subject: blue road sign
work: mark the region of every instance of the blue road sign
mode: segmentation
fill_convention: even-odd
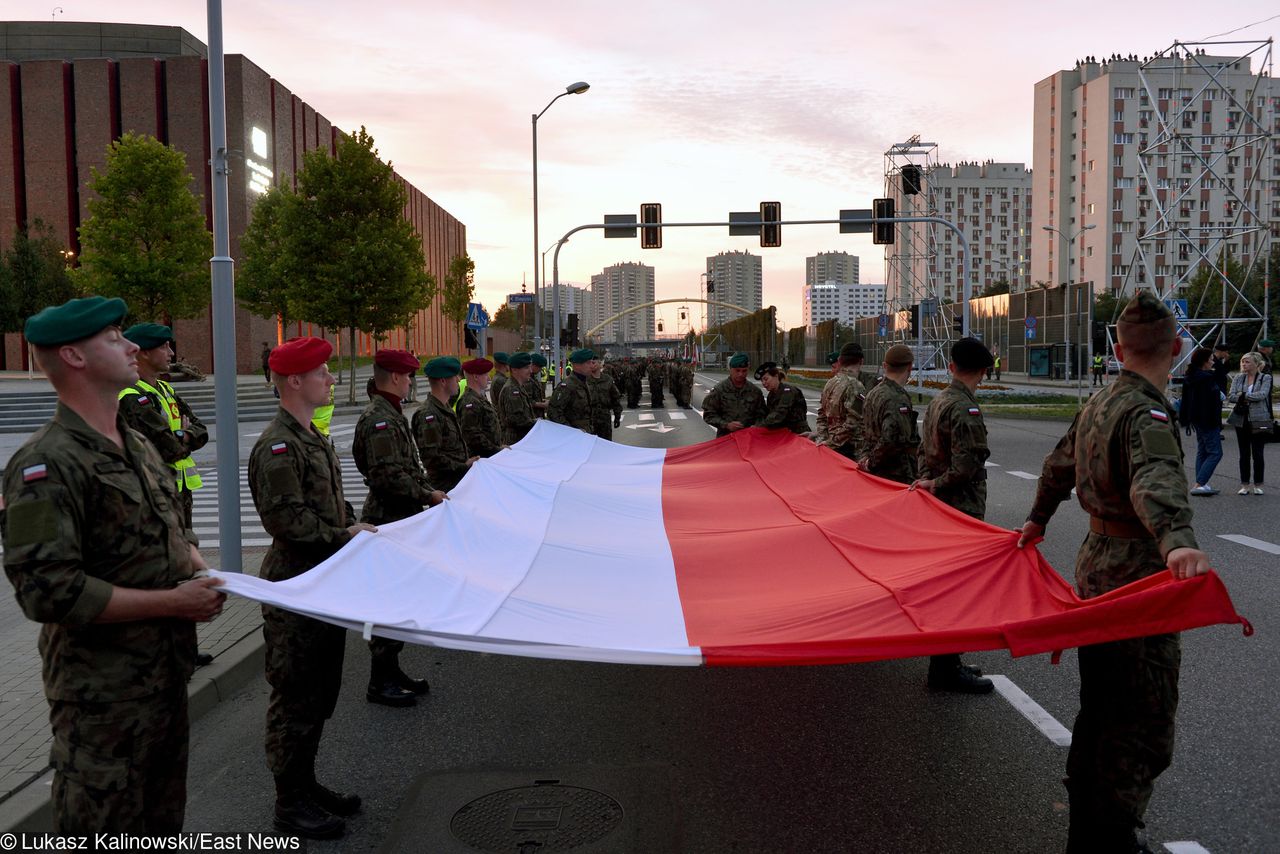
[[[878,337],[887,337],[888,330],[887,326],[883,325],[878,325]]]
[[[1038,321],[1034,315],[1028,315],[1025,319],[1025,325],[1028,330],[1033,330],[1036,328]],[[1029,335],[1028,338],[1033,338],[1033,335]]]
[[[465,325],[469,328],[475,330],[486,328],[489,324],[489,320],[480,303],[469,303],[466,321]]]
[[[1034,326],[1028,326],[1026,330],[1026,340],[1036,340],[1036,330]]]
[[[1174,299],[1163,300],[1173,313],[1177,321],[1182,321],[1188,319],[1188,303],[1186,299]]]
[[[530,293],[514,293],[508,295],[508,305],[531,304],[535,303],[534,294]]]

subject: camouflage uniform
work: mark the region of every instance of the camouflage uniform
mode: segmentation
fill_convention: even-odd
[[[503,430],[504,444],[514,445],[527,434],[534,425],[537,419],[528,396],[518,386],[516,382],[509,382],[504,386],[497,409]]]
[[[1063,438],[1045,460],[1029,521],[1044,525],[1075,486],[1078,501],[1094,521],[1078,555],[1075,573],[1079,595],[1089,599],[1164,570],[1170,550],[1196,547],[1181,447],[1166,399],[1156,387],[1138,374],[1122,370],[1117,380],[1088,400]],[[1126,837],[1142,819],[1156,778],[1172,761],[1180,660],[1179,635],[1166,634],[1081,647],[1078,652],[1081,680],[1081,702],[1067,764],[1073,838],[1079,833]],[[1102,850],[1090,845],[1077,850]]]
[[[638,407],[640,398],[642,394],[642,379],[643,367],[638,363],[632,363],[626,366],[626,389],[629,408],[633,409]]]
[[[935,483],[933,494],[941,501],[977,519],[984,519],[987,485],[986,461],[990,456],[985,425],[976,398],[963,383],[955,380],[929,404],[925,414],[918,460],[920,479],[932,479]]]
[[[694,377],[692,365],[682,363],[677,366],[677,378],[675,386],[675,393],[678,405],[685,409],[690,407]]]
[[[503,388],[510,380],[509,374],[496,371],[492,377],[488,391],[489,399],[493,406],[496,415],[501,419],[500,399]]]
[[[427,394],[423,403],[415,412],[411,422],[413,435],[416,441],[427,476],[436,487],[447,492],[457,486],[468,470],[469,454],[458,419],[453,409],[442,403],[432,394]]]
[[[665,371],[661,362],[655,361],[648,366],[647,375],[652,407],[660,407],[664,406],[663,390],[665,375]]]
[[[539,377],[539,372],[536,370],[524,384],[523,388],[531,405],[546,402],[546,396],[545,383]],[[535,408],[531,409],[535,418],[542,418],[546,417],[546,411]]]
[[[176,482],[185,523],[188,528],[192,528],[193,500],[193,489],[201,488],[202,484],[193,462],[189,462],[192,452],[204,447],[208,441],[208,430],[183,399],[177,395],[169,383],[158,379],[151,383],[142,381],[120,392],[120,411],[131,428],[139,432],[155,447],[163,461],[176,470]],[[187,427],[175,429],[172,425],[173,420],[180,422],[183,417],[187,420]]]
[[[51,760],[55,773],[52,794],[56,831],[63,834],[94,831],[179,832],[185,811],[188,734],[186,681],[192,673],[196,647],[195,624],[172,618],[93,624],[112,596],[112,586],[148,590],[172,588],[193,575],[190,532],[184,524],[172,473],[149,444],[117,416],[123,449],[89,426],[72,410],[59,402],[52,421],[34,434],[11,458],[4,472],[4,564],[23,614],[42,625],[38,641],[53,733]]]
[[[917,427],[918,414],[912,406],[908,393],[896,381],[886,378],[866,396],[863,411],[863,467],[872,474],[910,485],[916,478],[917,453],[920,439]]]
[[[492,456],[500,450],[502,445],[501,433],[495,408],[487,399],[469,386],[460,399],[456,411],[465,444],[471,454],[484,458]]]
[[[859,378],[859,372],[851,367],[840,371],[827,381],[822,391],[817,419],[819,436],[825,445],[853,460],[857,460],[862,452],[863,424],[863,409],[867,393]]]
[[[772,429],[783,428],[797,434],[808,432],[807,407],[803,394],[799,388],[782,382],[774,391],[770,392],[766,400],[766,413],[758,426]]]
[[[262,562],[260,577],[273,581],[287,580],[307,571],[331,556],[352,538],[347,529],[356,523],[354,511],[344,499],[340,463],[331,443],[281,408],[252,448],[248,470],[249,486],[263,527],[274,538]],[[346,634],[343,628],[264,604],[263,609],[267,680],[272,687],[266,722],[266,755],[280,793],[304,791],[315,782],[315,759],[325,721],[332,715],[340,691]]]
[[[548,410],[548,417],[551,421],[573,427],[588,433],[593,433],[593,398],[586,376],[572,372],[558,385],[553,393]]]
[[[588,386],[593,398],[592,421],[592,431],[596,436],[608,440],[612,440],[613,422],[621,416],[622,410],[621,396],[615,383],[606,373],[598,378],[592,377],[588,379]]]
[[[717,437],[729,435],[728,424],[734,421],[740,421],[746,428],[755,425],[764,417],[766,406],[764,396],[759,387],[747,380],[741,388],[734,386],[731,379],[727,378],[719,383],[707,394],[703,404],[703,417],[705,422],[717,430]]]

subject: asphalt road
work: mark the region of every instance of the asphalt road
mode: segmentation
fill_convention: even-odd
[[[403,657],[408,672],[430,675],[433,693],[414,709],[373,707],[362,698],[369,662],[362,640],[350,636],[342,700],[323,740],[319,773],[330,785],[362,793],[366,804],[341,841],[309,844],[309,851],[462,851],[449,822],[468,803],[491,792],[546,781],[604,791],[621,804],[625,833],[596,851],[799,852],[1032,852],[1062,850],[1067,824],[1062,776],[1067,748],[1053,742],[1051,721],[1035,727],[1001,692],[981,698],[929,694],[924,688],[925,662],[912,660],[845,666],[756,669],[690,669],[556,662],[408,647]],[[1236,448],[1230,439],[1216,484],[1225,494],[1195,501],[1197,535],[1257,634],[1244,639],[1238,627],[1217,627],[1185,633],[1179,740],[1174,766],[1161,777],[1147,817],[1152,845],[1178,842],[1167,851],[1257,852],[1280,851],[1280,717],[1275,711],[1277,555],[1221,538],[1235,534],[1277,544],[1277,495],[1238,497],[1233,494]],[[187,830],[269,830],[273,788],[260,745],[267,689],[261,682],[213,710],[193,735]],[[1065,429],[1064,423],[992,419],[988,522],[1018,527],[1031,502],[1041,461]],[[1069,729],[1079,689],[1074,655],[1013,659],[1006,653],[981,653],[966,658],[1009,680],[1001,685]],[[668,448],[711,438],[698,413],[705,388],[698,388],[692,411],[629,409],[615,438],[629,444]],[[1067,578],[1086,527],[1085,515],[1073,504],[1061,507],[1040,550]]]

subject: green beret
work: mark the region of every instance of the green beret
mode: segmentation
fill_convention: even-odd
[[[522,368],[533,364],[532,355],[526,352],[521,352],[513,354],[509,358],[509,366],[514,369]]]
[[[750,362],[747,354],[742,352],[737,352],[728,360],[728,367],[733,368],[744,368],[749,367]]]
[[[832,351],[827,354],[826,359],[826,363],[829,365],[834,365],[838,361],[840,357],[840,353],[837,351]]]
[[[149,350],[173,341],[173,335],[170,327],[154,323],[139,323],[128,328],[123,334],[126,339],[135,344],[142,350]]]
[[[1169,321],[1174,317],[1171,309],[1151,292],[1146,290],[1141,290],[1131,299],[1119,317],[1119,321],[1126,324],[1139,325]]]
[[[548,361],[544,356],[539,353],[530,353],[531,362],[539,367],[548,367]]]
[[[424,374],[429,378],[447,378],[459,375],[462,369],[460,361],[456,357],[442,356],[429,360],[424,368]]]
[[[1258,343],[1258,347],[1275,347],[1275,340],[1268,338],[1262,338]]]
[[[582,348],[572,352],[569,357],[569,361],[574,364],[578,364],[593,360],[597,357],[593,350],[586,348]]]
[[[24,334],[31,344],[44,347],[61,345],[78,341],[96,334],[109,326],[119,325],[127,314],[128,308],[123,299],[93,296],[70,300],[58,306],[48,306],[26,320]]]
[[[499,351],[493,354],[493,358],[496,364],[503,365],[508,365],[509,363],[510,357],[508,353]]]

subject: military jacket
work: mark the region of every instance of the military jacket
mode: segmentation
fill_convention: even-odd
[[[716,385],[706,397],[703,404],[703,417],[705,422],[717,430],[717,436],[729,435],[727,425],[734,421],[740,421],[746,428],[755,425],[763,419],[766,409],[764,396],[759,387],[747,380],[741,388],[734,386],[730,378],[726,378]]]
[[[825,445],[834,449],[850,444],[854,457],[860,456],[862,452],[863,409],[866,398],[866,391],[859,378],[859,372],[849,369],[840,371],[828,380],[821,393],[818,417],[820,437]]]
[[[1074,486],[1079,504],[1090,516],[1106,521],[1141,524],[1151,535],[1161,561],[1174,549],[1182,547],[1196,548],[1182,449],[1170,407],[1163,394],[1145,378],[1123,369],[1117,380],[1090,398],[1044,463],[1030,520],[1044,526]]]
[[[164,462],[171,465],[188,457],[191,453],[204,447],[208,441],[208,430],[183,399],[174,392],[172,396],[181,417],[185,417],[189,425],[177,435],[171,428],[165,401],[145,390],[138,394],[127,394],[121,397],[119,404],[121,413],[130,427],[143,435],[155,448]]]
[[[509,374],[498,372],[496,370],[491,379],[489,390],[489,398],[499,418],[501,418],[500,400],[502,391],[504,387],[510,380]]]
[[[935,480],[934,495],[945,503],[978,519],[984,519],[987,487],[985,463],[990,455],[985,424],[976,398],[963,383],[954,380],[929,405],[925,414],[918,460],[919,478]]]
[[[457,416],[451,408],[428,393],[423,403],[412,417],[412,429],[428,479],[438,488],[447,492],[457,486],[467,471],[469,454]]]
[[[487,399],[469,386],[459,401],[456,412],[464,441],[469,452],[473,455],[486,458],[496,454],[502,447],[501,432],[495,408]]]
[[[621,416],[622,411],[621,394],[612,378],[605,374],[598,378],[588,378],[587,384],[592,397],[592,431],[596,436],[612,440],[613,418]]]
[[[530,378],[523,384],[523,388],[531,404],[543,403],[547,400],[544,382],[537,378],[537,375],[531,374]],[[545,410],[539,410],[534,407],[533,412],[535,418],[541,418],[546,417]]]
[[[807,406],[803,394],[799,388],[783,382],[774,391],[770,392],[766,400],[766,413],[759,426],[770,428],[784,428],[798,434],[809,431]]]
[[[335,553],[352,538],[347,529],[356,523],[354,510],[344,497],[339,459],[330,442],[306,425],[301,424],[286,410],[281,408],[259,437],[250,454],[248,476],[252,497],[263,527],[274,538],[262,562],[260,577],[273,581],[291,578],[315,566]]]
[[[498,412],[503,430],[504,444],[513,445],[525,436],[537,421],[530,399],[515,382],[508,382],[502,390]]]
[[[396,405],[376,392],[357,422],[353,439],[352,456],[369,489],[359,520],[376,525],[395,521],[417,514],[426,506],[433,488],[422,468],[418,449],[406,418]]]
[[[916,479],[918,450],[920,439],[917,427],[918,414],[912,406],[908,393],[896,381],[886,378],[867,395],[863,408],[864,445],[863,458],[864,468],[872,474],[904,483],[911,483]]]
[[[23,614],[42,625],[37,644],[43,661],[44,692],[51,701],[110,702],[141,698],[185,683],[192,671],[196,645],[195,623],[169,618],[98,624],[92,622],[108,606],[113,586],[147,590],[171,589],[195,573],[190,550],[194,538],[186,531],[172,473],[142,436],[130,430],[122,416],[115,421],[125,444],[122,449],[87,424],[76,412],[59,402],[52,420],[25,442],[9,460],[4,473],[3,563]]]
[[[554,390],[548,409],[549,420],[579,429],[588,433],[593,433],[593,400],[587,378],[572,371]]]
[[[647,372],[647,376],[648,382],[652,385],[663,385],[666,377],[666,372],[663,365],[655,362],[649,365]]]

